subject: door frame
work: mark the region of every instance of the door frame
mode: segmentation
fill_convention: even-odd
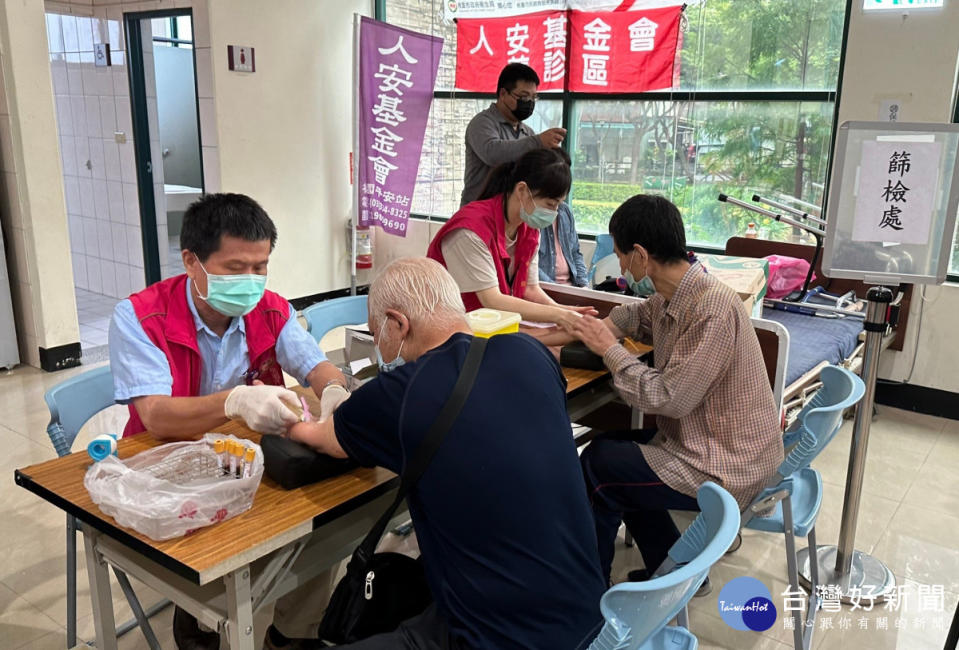
[[[147,286],[162,280],[153,175],[143,51],[143,37],[141,21],[148,19],[189,16],[194,27],[192,52],[194,75],[194,93],[198,139],[197,152],[200,164],[201,190],[205,190],[205,180],[203,172],[202,131],[200,127],[199,96],[196,64],[195,25],[191,8],[170,9],[123,13],[123,18],[128,60],[127,64],[130,90],[134,147],[140,215],[141,243],[143,250],[145,281]],[[163,242],[164,256],[168,242]],[[149,36],[152,42],[152,30]]]

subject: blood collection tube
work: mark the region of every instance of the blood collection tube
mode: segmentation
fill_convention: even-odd
[[[229,474],[232,478],[236,476],[237,468],[237,459],[238,455],[237,451],[238,443],[232,440],[230,440],[227,446],[227,453],[229,456]]]
[[[253,471],[253,465],[255,458],[255,450],[251,447],[246,448],[243,465],[243,477],[246,478],[250,477]]]
[[[218,468],[222,475],[224,468],[224,453],[226,449],[226,439],[216,439],[214,442],[214,451],[216,455]]]
[[[230,464],[233,471],[234,478],[241,478],[242,474],[242,462],[245,446],[238,442],[233,446],[233,456],[234,464]]]

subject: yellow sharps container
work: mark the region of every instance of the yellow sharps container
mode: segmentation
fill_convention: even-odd
[[[465,314],[474,335],[486,338],[500,334],[517,333],[519,329],[521,317],[518,313],[486,308],[481,308]]]

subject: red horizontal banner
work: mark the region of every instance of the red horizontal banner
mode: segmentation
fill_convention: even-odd
[[[521,62],[533,68],[540,77],[539,91],[562,90],[566,72],[567,24],[566,11],[536,13],[506,18],[461,19],[457,21],[457,40],[456,87],[463,90],[481,92],[495,92],[500,70],[510,62]]]
[[[643,92],[673,88],[678,79],[679,67],[676,57],[681,37],[679,26],[683,5],[641,10],[593,12],[577,11],[550,11],[505,18],[458,19],[457,24],[457,42],[456,87],[464,91],[495,92],[499,71],[508,63],[518,61],[531,66],[541,78],[540,91],[568,89],[572,91],[602,93]],[[567,37],[572,40],[567,51]]]
[[[655,9],[615,12],[570,12],[571,50],[569,65],[569,90],[583,92],[607,92],[614,93],[652,91],[673,88],[674,72],[678,75],[678,68],[675,64],[680,34],[679,25],[682,6]]]

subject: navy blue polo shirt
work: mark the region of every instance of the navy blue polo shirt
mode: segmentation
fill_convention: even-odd
[[[491,337],[472,394],[424,474],[407,499],[432,592],[454,635],[471,648],[575,648],[600,622],[599,600],[606,587],[600,570],[594,524],[566,410],[565,380],[555,359],[543,345],[524,334]],[[338,442],[352,459],[366,466],[380,465],[401,474],[450,394],[467,355],[471,336],[456,333],[443,345],[361,387],[333,415]]]

